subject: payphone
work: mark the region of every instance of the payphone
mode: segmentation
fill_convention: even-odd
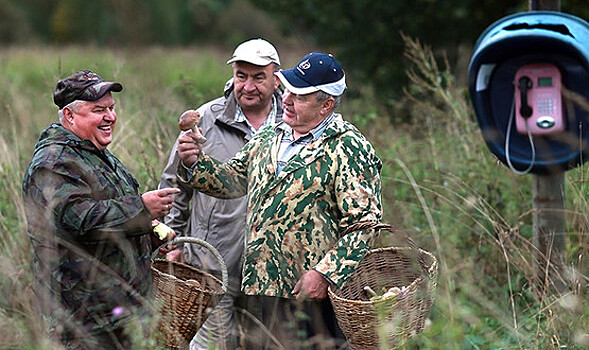
[[[536,63],[526,65],[519,68],[516,72],[514,81],[515,89],[515,97],[516,129],[520,134],[545,135],[561,132],[565,130],[565,122],[563,118],[561,87],[561,75],[559,70],[554,64],[549,64]]]
[[[530,11],[507,16],[495,22],[483,32],[477,41],[469,67],[469,92],[478,122],[488,147],[497,158],[516,172],[541,174],[571,169],[583,163],[589,155],[589,112],[578,99],[589,99],[589,22],[569,14],[551,11]],[[569,98],[574,95],[578,100]]]

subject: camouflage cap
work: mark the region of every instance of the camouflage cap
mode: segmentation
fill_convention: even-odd
[[[79,100],[94,101],[99,99],[105,95],[108,91],[120,92],[123,88],[120,83],[112,82],[106,82],[97,74],[88,70],[83,70],[77,72],[66,78],[59,80],[53,95],[54,103],[61,109],[75,100]]]

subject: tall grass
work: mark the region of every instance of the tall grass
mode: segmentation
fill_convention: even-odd
[[[560,281],[551,280],[549,289],[537,282],[534,260],[535,248],[532,244],[532,209],[531,177],[515,175],[496,160],[487,149],[480,134],[464,87],[456,85],[447,61],[442,69],[429,48],[410,38],[404,38],[407,46],[406,56],[412,64],[408,72],[411,82],[406,88],[406,107],[414,122],[405,135],[396,140],[385,140],[378,147],[387,166],[385,170],[385,196],[388,209],[387,218],[410,230],[422,245],[435,252],[440,261],[439,291],[432,313],[432,326],[411,343],[415,346],[433,348],[583,348],[589,346],[588,264],[584,259],[588,251],[587,205],[584,199],[587,192],[586,173],[584,166],[566,173],[567,265],[563,275],[552,277],[565,280],[566,290],[555,291],[553,284]]]
[[[36,301],[31,290],[32,276],[31,258],[21,194],[22,178],[39,134],[49,124],[57,121],[57,111],[52,101],[52,94],[57,80],[81,69],[90,69],[99,73],[104,79],[123,82],[124,91],[114,97],[119,118],[114,141],[109,149],[121,159],[137,177],[144,191],[156,188],[161,170],[167,160],[168,153],[177,135],[177,116],[187,108],[194,107],[221,94],[225,82],[231,75],[231,68],[221,63],[231,53],[212,50],[173,50],[155,48],[121,52],[91,47],[51,48],[5,48],[0,55],[0,73],[4,83],[0,90],[0,116],[3,127],[0,131],[0,298],[0,348],[28,349],[48,349],[55,346],[44,335],[41,321],[36,312]]]
[[[532,234],[531,177],[513,174],[490,154],[481,138],[464,86],[457,86],[447,61],[437,62],[429,48],[406,37],[411,84],[406,87],[405,99],[396,102],[399,110],[410,115],[411,125],[391,124],[395,116],[383,114],[373,106],[369,89],[363,89],[362,99],[345,100],[340,111],[358,125],[374,144],[383,162],[383,196],[386,221],[410,233],[418,245],[435,254],[440,264],[437,294],[427,329],[406,344],[406,348],[465,349],[511,349],[580,348],[589,347],[588,265],[584,257],[588,254],[587,177],[585,166],[566,172],[567,246],[566,291],[543,290],[534,279]],[[155,188],[177,132],[177,116],[188,107],[194,107],[220,94],[231,69],[223,63],[231,53],[199,49],[174,49],[108,50],[92,47],[73,47],[65,48],[36,47],[32,48],[5,48],[0,54],[0,75],[5,83],[0,88],[0,173],[0,348],[38,349],[59,348],[45,337],[35,309],[35,300],[31,291],[32,272],[26,226],[20,191],[22,177],[40,130],[58,118],[51,94],[58,79],[84,67],[94,70],[105,78],[123,82],[124,91],[115,95],[119,119],[114,141],[109,149],[136,175],[144,191]],[[382,244],[396,244],[394,237],[384,237]],[[284,62],[297,62],[297,57],[283,57]]]

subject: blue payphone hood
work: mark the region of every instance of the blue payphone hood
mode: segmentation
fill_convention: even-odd
[[[571,169],[585,161],[589,153],[589,129],[588,112],[575,103],[568,103],[567,119],[568,130],[565,134],[535,138],[536,154],[532,156],[531,147],[527,135],[518,134],[513,127],[507,138],[507,127],[512,108],[514,92],[513,82],[516,70],[523,65],[542,62],[557,65],[563,76],[563,86],[577,95],[589,100],[589,22],[567,13],[549,11],[529,11],[506,16],[493,23],[481,34],[476,42],[469,67],[469,91],[478,122],[488,147],[503,163],[507,163],[505,139],[510,140],[510,159],[519,170],[531,166],[531,173],[546,173]]]

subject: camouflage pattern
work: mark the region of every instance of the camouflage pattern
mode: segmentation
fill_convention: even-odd
[[[281,136],[275,128],[268,127],[263,130],[228,162],[222,163],[204,154],[196,164],[193,174],[187,174],[183,166],[178,166],[178,175],[181,181],[186,181],[203,193],[222,198],[234,198],[248,194],[247,228],[249,233],[246,242],[245,262],[243,268],[242,289],[246,294],[274,296],[293,298],[292,291],[299,278],[308,270],[315,269],[333,282],[340,286],[354,270],[372,244],[375,234],[373,230],[356,231],[345,236],[341,234],[348,226],[360,221],[380,221],[382,213],[380,172],[382,165],[372,146],[356,128],[338,115],[318,139],[310,143],[289,161],[280,174],[276,175],[277,154]]]
[[[54,324],[64,328],[65,337],[98,335],[115,330],[120,334],[120,329],[132,315],[146,312],[141,306],[150,292],[151,286],[150,257],[151,249],[151,218],[139,194],[137,181],[116,157],[106,150],[100,152],[89,140],[82,140],[58,124],[53,124],[43,131],[35,147],[35,152],[23,179],[23,193],[27,213],[28,229],[33,249],[38,294],[44,307],[44,313],[53,317]]]

